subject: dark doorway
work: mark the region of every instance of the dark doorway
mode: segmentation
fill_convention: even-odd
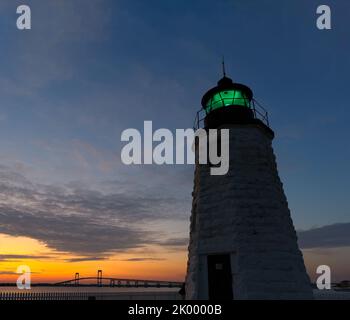
[[[229,253],[224,255],[210,255],[207,257],[208,265],[208,274],[209,296],[210,300],[233,300],[232,280],[231,269],[230,257]]]

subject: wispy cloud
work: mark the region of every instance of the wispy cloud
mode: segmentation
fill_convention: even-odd
[[[0,275],[18,275],[16,272],[8,271],[0,271]]]
[[[77,254],[86,260],[105,258],[110,252],[118,252],[143,247],[148,245],[173,246],[181,245],[183,240],[168,239],[167,235],[160,229],[156,230],[151,228],[155,221],[181,219],[181,215],[174,217],[178,199],[170,197],[163,197],[156,194],[122,192],[106,193],[81,186],[52,186],[33,183],[20,173],[13,172],[3,165],[0,169],[0,233],[16,236],[24,236],[36,239],[43,242],[57,251]],[[72,258],[71,262],[77,261]]]
[[[104,257],[82,257],[80,258],[75,258],[67,259],[64,261],[71,263],[85,262],[94,261],[102,261],[108,259]]]
[[[136,258],[132,258],[119,260],[122,261],[134,262],[151,261],[163,261],[167,259],[163,258],[145,258],[140,257]]]
[[[166,246],[175,247],[179,247],[188,245],[188,243],[189,239],[186,237],[182,238],[171,238],[161,242],[162,245]]]
[[[343,247],[350,246],[350,223],[339,223],[303,231],[298,231],[298,240],[300,247],[304,249],[315,248],[328,248]]]
[[[0,254],[0,261],[4,261],[8,262],[11,261],[30,260],[43,260],[52,259],[52,257],[51,256],[39,255],[25,255],[7,254]]]

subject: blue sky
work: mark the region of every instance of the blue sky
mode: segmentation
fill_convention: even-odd
[[[272,126],[276,134],[274,145],[279,169],[296,228],[305,230],[314,227],[349,222],[349,204],[348,197],[350,170],[348,89],[350,69],[349,0],[328,1],[332,11],[332,30],[322,32],[316,28],[316,7],[322,3],[313,0],[277,1],[273,0],[211,1],[127,1],[91,0],[57,1],[25,0],[32,10],[32,31],[20,31],[15,28],[16,7],[24,1],[5,0],[0,3],[0,71],[0,161],[4,178],[8,172],[24,176],[31,184],[95,192],[137,195],[140,201],[157,196],[157,201],[148,203],[147,212],[154,212],[153,205],[163,204],[172,215],[147,220],[146,228],[155,232],[162,229],[170,232],[170,239],[187,237],[193,173],[193,167],[125,167],[120,163],[121,133],[126,128],[142,128],[144,120],[152,120],[155,128],[165,127],[170,129],[191,127],[202,96],[221,76],[221,56],[225,55],[227,74],[235,80],[252,88],[256,99],[268,109]]]

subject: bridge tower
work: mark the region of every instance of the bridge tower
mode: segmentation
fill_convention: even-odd
[[[298,247],[297,238],[284,192],[278,173],[272,145],[274,134],[267,121],[258,117],[252,90],[244,85],[235,83],[224,75],[217,85],[204,95],[202,101],[202,110],[205,114],[204,129],[229,129],[229,140],[226,145],[229,149],[229,169],[226,175],[210,175],[211,164],[200,164],[196,160],[190,230],[190,238],[186,282],[186,299],[313,299],[310,281],[305,268],[302,254]]]
[[[102,286],[102,270],[98,270],[97,277],[97,286],[100,287]]]
[[[75,274],[75,278],[74,282],[75,286],[79,286],[79,282],[80,276],[78,272],[76,273]]]

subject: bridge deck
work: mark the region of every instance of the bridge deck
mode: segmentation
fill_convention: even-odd
[[[183,284],[182,282],[178,282],[159,280],[153,280],[131,279],[110,278],[102,277],[84,277],[80,278],[77,278],[64,281],[53,284],[56,286],[77,286],[81,285],[80,281],[92,280],[96,283],[86,284],[85,285],[93,286],[126,287],[177,287],[181,288]]]

